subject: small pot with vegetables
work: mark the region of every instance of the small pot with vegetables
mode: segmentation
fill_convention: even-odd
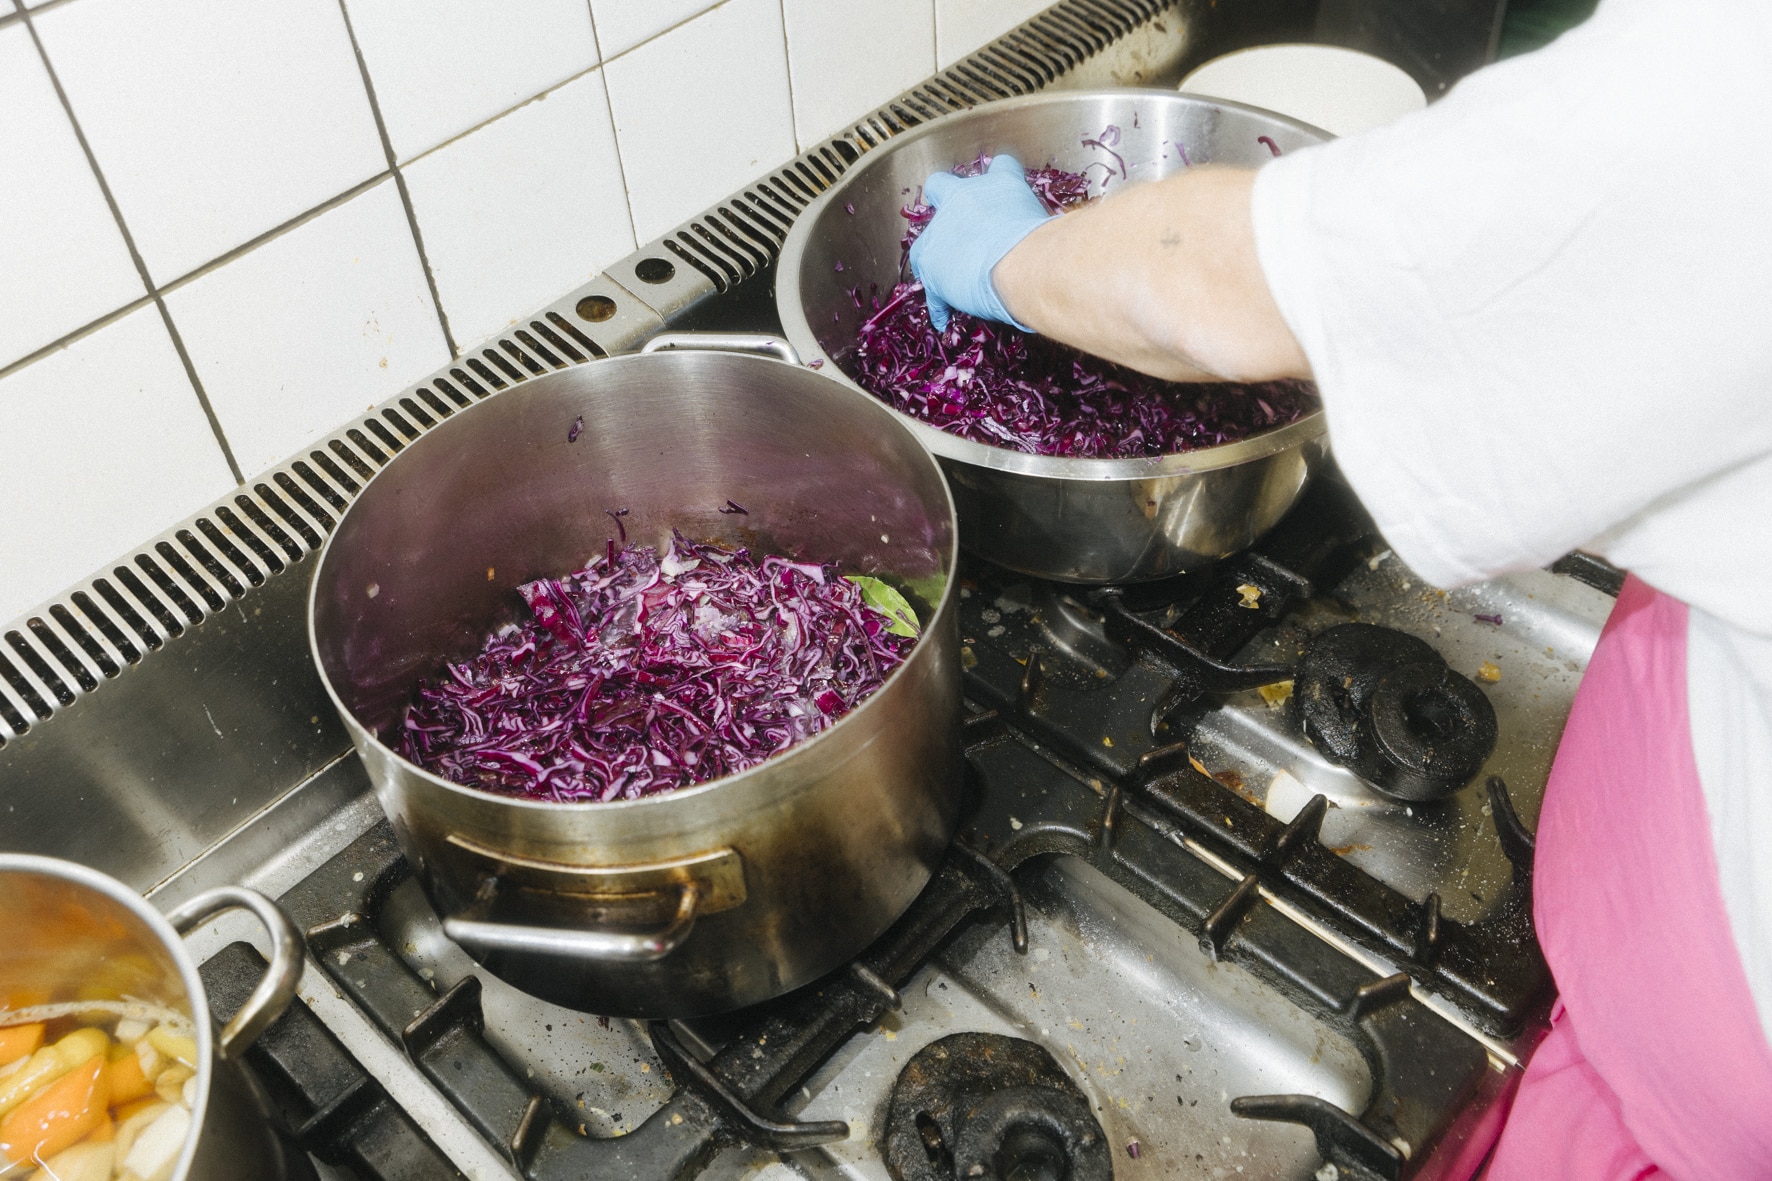
[[[163,917],[131,889],[103,874],[72,862],[30,855],[0,854],[0,1176],[8,1181],[189,1181],[312,1179],[307,1159],[275,1135],[262,1093],[238,1060],[247,1047],[285,1009],[296,993],[303,963],[300,936],[275,903],[252,891],[231,886],[208,891]],[[269,931],[273,954],[265,976],[237,1014],[219,1031],[212,1026],[205,988],[178,935],[235,906],[249,909]]]
[[[794,362],[782,341],[722,338],[715,345],[765,349],[782,359],[707,349],[709,338],[659,339],[649,355],[617,357],[531,379],[455,415],[396,454],[347,509],[321,555],[309,604],[313,653],[401,843],[448,934],[499,976],[538,997],[603,1014],[676,1018],[758,1003],[814,980],[853,957],[902,913],[929,878],[953,835],[962,780],[954,508],[937,465],[889,410]]]

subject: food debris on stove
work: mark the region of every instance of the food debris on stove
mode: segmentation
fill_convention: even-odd
[[[1241,597],[1237,606],[1248,609],[1260,609],[1261,587],[1251,583],[1238,584],[1236,589]]]
[[[1257,691],[1270,710],[1282,709],[1293,694],[1294,684],[1293,680],[1286,680],[1258,687]]]
[[[1501,678],[1501,668],[1492,661],[1484,661],[1480,666],[1475,675],[1475,679],[1490,684],[1498,683]]]

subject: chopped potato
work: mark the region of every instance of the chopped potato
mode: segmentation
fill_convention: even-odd
[[[115,1144],[89,1141],[69,1148],[45,1160],[44,1166],[30,1175],[29,1181],[113,1181],[116,1158]]]
[[[181,1105],[171,1105],[142,1130],[135,1139],[124,1160],[122,1175],[132,1181],[166,1181],[170,1176],[191,1125],[191,1113]]]
[[[160,1073],[154,1084],[154,1092],[164,1101],[171,1103],[179,1102],[186,1082],[194,1077],[195,1071],[181,1063],[169,1067]]]

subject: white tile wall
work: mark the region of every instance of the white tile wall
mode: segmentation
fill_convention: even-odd
[[[796,130],[802,151],[931,75],[935,69],[935,0],[783,0]]]
[[[0,463],[0,504],[7,505],[0,593],[0,620],[8,620],[225,493],[234,483],[157,309],[150,304],[0,380],[0,418],[5,424],[5,461]]]
[[[146,292],[29,33],[22,23],[0,29],[0,161],[0,293],[0,366],[7,365]]]
[[[599,42],[605,58],[612,58],[626,52],[642,42],[713,7],[718,0],[589,0],[596,23]]]
[[[636,234],[642,242],[653,238],[795,153],[792,114],[780,0],[728,0],[723,4],[611,61],[605,69]]]
[[[346,0],[357,41],[371,74],[379,108],[398,160],[405,161],[594,66],[598,61],[589,8],[584,0],[526,0],[515,6],[507,0]]]
[[[635,246],[602,76],[594,71],[423,157],[404,170],[427,255],[452,332],[460,343],[471,343],[504,330],[517,317],[584,282],[631,251]],[[539,150],[551,166],[533,167]]]
[[[166,283],[385,169],[385,160],[337,0],[278,0],[274,3],[241,3],[236,0],[77,0],[34,18],[48,54],[155,282]]]
[[[945,68],[1051,5],[1055,0],[935,0],[936,48],[939,68]]]
[[[272,465],[542,304],[730,192],[1042,7],[1045,0],[49,0],[0,1],[0,509],[0,623],[226,492],[232,480]],[[99,182],[102,175],[185,348],[195,385],[137,271]],[[68,98],[71,121],[29,34],[33,27]]]
[[[249,475],[284,460],[303,445],[446,362],[448,355],[414,242],[391,179],[167,295],[167,305],[243,472]]]

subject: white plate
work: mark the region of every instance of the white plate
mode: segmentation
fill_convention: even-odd
[[[1186,76],[1178,88],[1184,92],[1239,102],[1287,115],[1337,135],[1348,135],[1387,123],[1402,115],[1426,107],[1426,97],[1420,86],[1402,69],[1376,56],[1340,47],[1305,44],[1282,44],[1257,47],[1234,52],[1209,61]]]

